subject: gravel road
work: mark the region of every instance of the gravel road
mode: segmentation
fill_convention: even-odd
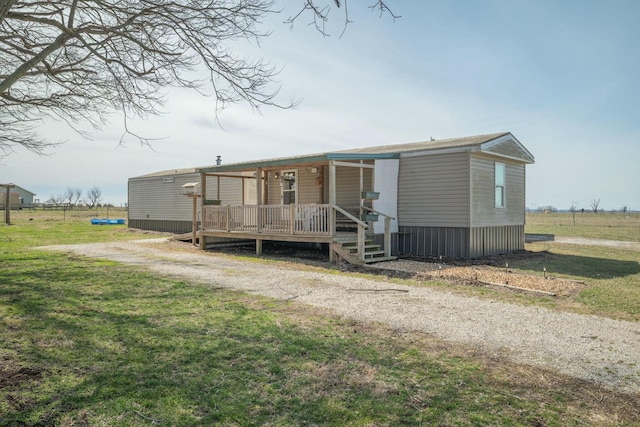
[[[298,302],[329,309],[338,315],[359,320],[380,322],[401,330],[414,330],[430,334],[449,341],[473,345],[483,350],[509,357],[518,362],[548,368],[613,389],[640,394],[640,323],[620,321],[600,317],[551,311],[540,307],[527,307],[457,295],[442,290],[399,285],[380,279],[369,279],[297,269],[293,265],[284,271],[281,264],[248,262],[224,256],[192,250],[180,250],[165,238],[138,241],[55,246],[46,248],[138,265],[154,272],[280,299],[294,299]]]

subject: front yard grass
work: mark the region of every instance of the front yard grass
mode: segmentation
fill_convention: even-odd
[[[470,425],[556,426],[577,425],[640,425],[639,396],[621,394],[537,368],[518,365],[494,355],[487,355],[425,335],[340,319],[322,310],[158,276],[116,263],[35,250],[36,245],[141,237],[118,226],[87,226],[82,220],[66,225],[53,222],[42,224],[28,220],[0,228],[0,325],[0,426],[37,425],[108,425],[131,426],[156,425]]]

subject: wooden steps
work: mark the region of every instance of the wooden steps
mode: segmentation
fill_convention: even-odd
[[[374,243],[372,238],[366,238],[364,248],[364,260],[360,259],[358,256],[357,238],[343,238],[333,242],[331,245],[331,250],[333,251],[346,261],[352,264],[366,264],[385,261],[394,260],[397,258],[393,256],[386,256],[384,251],[380,245]]]

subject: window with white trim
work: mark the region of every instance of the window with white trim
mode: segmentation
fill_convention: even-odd
[[[495,208],[505,208],[505,164],[503,163],[495,162],[494,171],[495,197]]]

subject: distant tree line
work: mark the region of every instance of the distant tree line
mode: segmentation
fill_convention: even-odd
[[[569,212],[574,213],[581,213],[590,212],[596,214],[606,211],[600,208],[600,199],[594,199],[589,202],[589,209],[582,208],[578,208],[578,202],[572,202],[568,210]],[[559,211],[559,209],[552,205],[542,205],[532,208],[526,208],[526,212],[537,212],[554,213]],[[611,209],[610,212],[630,213],[632,211],[628,205],[624,205],[617,209]]]
[[[49,199],[44,204],[65,205],[71,207],[69,208],[84,206],[90,209],[101,206],[102,198],[102,191],[98,186],[93,186],[84,193],[81,188],[73,187],[69,187],[61,194],[55,195],[51,195]]]

